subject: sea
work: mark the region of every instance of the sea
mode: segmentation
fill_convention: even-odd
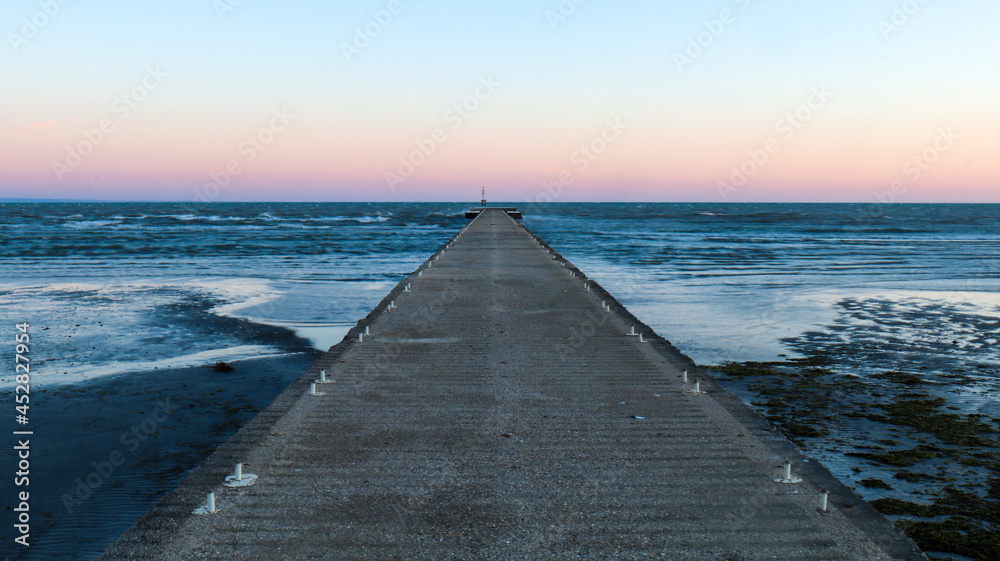
[[[1000,418],[1000,205],[892,204],[698,204],[576,203],[519,205],[525,212],[523,223],[605,288],[648,325],[701,365],[733,361],[773,361],[833,352],[837,375],[876,382],[872,374],[894,370],[917,371],[956,412]],[[16,324],[30,323],[32,387],[58,392],[99,379],[111,380],[164,368],[191,367],[293,353],[288,340],[322,351],[337,343],[393,286],[465,224],[466,203],[13,203],[0,203],[0,326],[13,342]],[[849,468],[858,462],[839,456],[845,446],[831,437],[816,455],[845,481],[860,477]],[[271,328],[294,337],[262,339],[259,330],[206,330],[206,321],[192,321],[192,310],[226,321]],[[13,362],[0,371],[0,391],[13,397]],[[945,382],[958,370],[966,383],[951,385]]]

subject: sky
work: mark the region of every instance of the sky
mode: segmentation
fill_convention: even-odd
[[[1000,3],[983,0],[686,0],[664,1],[552,0],[354,0],[350,2],[235,0],[175,0],[164,2],[57,0],[4,0],[0,19],[0,198],[195,201],[474,201],[484,185],[490,200],[514,202],[636,201],[773,202],[1000,202],[1000,40],[996,33]]]

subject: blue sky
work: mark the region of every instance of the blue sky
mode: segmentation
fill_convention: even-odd
[[[892,183],[908,159],[924,152],[942,127],[953,127],[962,136],[907,193],[907,200],[993,200],[1000,169],[997,164],[1000,43],[993,27],[1000,18],[1000,3],[961,1],[800,1],[562,2],[269,2],[246,0],[220,14],[227,0],[183,0],[158,3],[13,0],[2,7],[5,46],[0,51],[6,177],[0,177],[0,196],[17,196],[26,190],[61,197],[185,199],[236,156],[241,139],[264,128],[272,111],[284,107],[296,119],[217,199],[419,200],[455,198],[471,185],[487,182],[511,200],[537,198],[540,186],[567,169],[575,173],[569,157],[600,134],[605,120],[616,117],[629,125],[625,134],[559,195],[562,200],[720,200],[719,188],[757,145],[771,137],[782,116],[806,103],[813,88],[826,86],[833,95],[732,198],[736,200],[865,200]],[[443,125],[443,113],[472,94],[483,77],[500,85],[406,181],[390,189],[385,176],[410,156],[415,143]],[[167,77],[108,138],[67,175],[52,171],[101,119],[112,117],[111,103],[140,84],[151,67]],[[348,58],[343,51],[366,26],[378,32]],[[33,35],[23,18],[43,23]]]

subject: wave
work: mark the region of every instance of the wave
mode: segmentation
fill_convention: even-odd
[[[354,220],[362,223],[366,223],[385,222],[391,220],[389,217],[381,216],[369,217],[364,217],[358,218]]]
[[[169,217],[182,221],[195,221],[202,220],[212,222],[235,221],[243,222],[254,219],[249,217],[229,216],[226,217],[215,215],[204,216],[188,214],[182,215],[166,215]]]
[[[195,222],[204,222],[217,223],[224,222],[247,223],[263,222],[276,223],[339,222],[377,223],[391,221],[394,215],[390,212],[380,212],[354,216],[350,215],[286,217],[275,216],[267,212],[244,216],[202,215],[189,213],[181,214],[153,214],[127,215],[117,214],[108,218],[75,221],[70,224],[89,224],[95,227],[128,221],[138,225],[143,222],[155,224],[157,222],[165,223],[176,222],[188,223]],[[61,221],[71,217],[49,216],[48,220]],[[75,215],[76,218],[83,219],[83,215]]]
[[[353,221],[361,223],[378,223],[390,221],[392,217],[379,214],[374,215],[352,216],[345,216],[341,215],[335,216],[299,219],[300,221],[307,222],[344,222]]]
[[[76,221],[66,222],[62,224],[63,227],[76,230],[89,230],[113,226],[121,224],[121,221],[115,220],[91,220],[89,221]]]
[[[466,211],[462,210],[449,213],[445,212],[433,211],[426,214],[426,217],[441,217],[446,218],[465,217],[465,212]]]

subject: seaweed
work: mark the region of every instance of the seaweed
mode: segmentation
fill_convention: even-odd
[[[925,445],[920,445],[912,449],[887,451],[878,453],[854,452],[849,452],[845,455],[863,458],[876,463],[898,467],[904,467],[913,465],[922,461],[935,458],[939,456],[939,449]]]
[[[779,364],[786,364],[798,366],[815,367],[825,366],[831,364],[831,361],[827,352],[818,352],[803,358],[794,358],[788,359],[783,363],[776,363]]]
[[[860,458],[881,466],[885,475],[857,481],[863,487],[883,490],[892,497],[873,500],[870,504],[885,514],[901,517],[896,524],[926,551],[964,555],[977,560],[1000,559],[1000,430],[1000,420],[976,414],[967,414],[931,392],[935,382],[924,380],[920,373],[928,365],[912,365],[878,373],[865,378],[838,376],[830,356],[855,356],[857,349],[836,348],[837,355],[819,354],[803,358],[772,362],[725,363],[711,369],[744,386],[755,398],[752,403],[788,438],[799,443],[802,438],[825,437],[833,429],[835,434],[826,441],[844,445],[833,428],[839,420],[860,419],[862,424],[877,423],[894,436],[870,440],[871,447],[855,441],[845,455]],[[907,498],[905,483],[930,485],[922,493],[937,497],[933,504],[919,504],[893,497]],[[988,481],[977,485],[965,480],[971,475],[954,471],[954,463],[968,467],[989,469]],[[904,469],[928,461],[929,469]],[[855,466],[851,469],[856,475],[865,471]],[[962,489],[950,486],[957,481],[962,481]],[[910,443],[908,448],[898,448],[901,443]]]
[[[904,471],[898,471],[893,474],[893,478],[905,481],[910,483],[914,483],[922,481],[931,481],[940,482],[947,481],[947,479],[941,477],[918,472]]]
[[[709,369],[720,372],[729,377],[736,378],[742,378],[750,376],[779,376],[782,374],[769,367],[767,363],[751,362],[738,363],[729,361],[725,362],[718,366],[711,366]]]
[[[1000,532],[983,527],[965,518],[953,517],[941,522],[903,520],[896,524],[925,551],[932,551],[946,553],[956,553],[980,561],[994,561],[1000,558]]]
[[[924,505],[892,498],[875,499],[869,503],[884,514],[927,518],[941,516],[975,517],[979,520],[993,524],[1000,524],[1000,503],[982,498],[974,494],[951,487],[945,487],[943,496],[930,505]]]
[[[829,435],[829,431],[824,428],[818,428],[808,424],[793,422],[789,422],[778,427],[781,432],[787,436],[792,437],[807,437],[812,438]]]
[[[995,500],[1000,500],[1000,478],[995,477],[991,478],[988,489],[987,496]]]
[[[969,455],[958,458],[957,461],[962,465],[968,467],[982,467],[1000,473],[1000,453],[994,451],[989,452],[975,452]]]
[[[862,480],[858,482],[865,487],[872,488],[877,488],[881,489],[892,490],[892,486],[885,482],[879,479],[875,478],[870,478]]]
[[[873,378],[886,380],[892,383],[908,386],[922,385],[928,383],[921,378],[913,374],[897,371],[888,371],[878,374],[871,375]]]
[[[230,364],[223,361],[218,361],[212,366],[213,372],[227,373],[235,372],[235,368]]]
[[[934,436],[944,443],[958,446],[977,447],[989,447],[998,444],[983,436],[998,433],[991,425],[982,421],[983,415],[960,415],[952,413],[942,413],[938,411],[946,402],[942,397],[933,399],[917,399],[905,400],[879,406],[888,415],[878,420],[891,424],[910,427]]]

